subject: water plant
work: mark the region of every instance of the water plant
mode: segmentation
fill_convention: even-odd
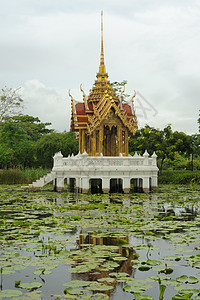
[[[199,187],[178,187],[175,191],[173,186],[161,187],[158,192],[150,195],[133,194],[130,198],[128,207],[123,205],[124,196],[120,195],[113,195],[110,203],[102,203],[103,197],[85,195],[73,197],[70,193],[58,194],[46,189],[36,193],[23,191],[17,186],[0,186],[0,258],[1,286],[0,299],[4,298],[6,292],[17,300],[33,296],[37,299],[54,297],[58,299],[99,299],[117,299],[116,288],[124,299],[129,298],[131,293],[137,299],[164,299],[166,294],[169,299],[198,299],[200,272],[199,238],[200,234],[200,205],[199,201],[200,191]],[[163,220],[169,207],[175,211],[172,219]],[[55,285],[59,293],[54,290]]]

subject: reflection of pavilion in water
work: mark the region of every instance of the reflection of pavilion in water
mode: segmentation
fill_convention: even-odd
[[[160,216],[167,217],[172,216],[177,217],[177,218],[186,220],[190,221],[194,220],[198,213],[198,208],[193,205],[190,207],[177,207],[177,206],[173,204],[169,204],[165,203],[158,211]]]
[[[133,269],[133,264],[132,260],[134,260],[136,252],[131,248],[127,247],[123,245],[118,245],[118,238],[115,236],[95,236],[93,232],[88,232],[90,233],[84,234],[81,229],[79,236],[79,240],[78,238],[77,243],[79,249],[83,249],[89,247],[93,245],[118,246],[116,253],[121,255],[119,256],[127,259],[122,261],[117,261],[119,266],[108,271],[108,270],[99,269],[84,273],[78,273],[72,274],[72,279],[91,281],[97,281],[98,279],[110,277],[109,273],[114,272],[122,273],[126,273],[130,276],[127,277],[134,277],[135,269]],[[117,280],[113,280],[115,281],[109,283],[105,281],[104,283],[110,285],[108,286],[113,286],[113,289],[105,292],[104,293],[108,294],[112,293],[115,288],[117,284]],[[124,235],[119,238],[125,240],[128,245],[129,240],[128,236]],[[109,256],[105,258],[108,262],[110,258]]]

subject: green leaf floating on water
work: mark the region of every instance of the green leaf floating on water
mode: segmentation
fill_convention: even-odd
[[[33,272],[33,274],[38,275],[45,275],[53,273],[49,270],[41,269],[37,269],[37,270]]]
[[[103,284],[99,282],[92,282],[89,287],[89,289],[93,290],[94,291],[105,291],[113,289],[113,286],[109,286],[105,284]]]
[[[91,282],[89,281],[77,280],[73,280],[67,283],[63,283],[62,285],[64,286],[71,287],[84,287],[89,286]]]
[[[64,291],[64,294],[77,295],[82,295],[83,294],[83,290],[79,289],[73,289],[72,287],[68,287],[70,288],[66,288]]]
[[[145,284],[147,285],[139,286],[141,285],[136,286],[136,285],[134,286],[130,285],[132,286],[128,285],[126,286],[122,289],[126,292],[133,293],[140,293],[144,292],[148,289],[152,287],[150,284]]]
[[[181,276],[177,278],[176,277],[176,281],[180,282],[185,283],[188,281],[188,276],[184,275]]]
[[[31,291],[39,288],[43,286],[42,285],[40,282],[33,282],[29,283],[20,283],[19,287],[24,289],[31,290]]]
[[[174,287],[174,290],[178,291],[180,294],[184,294],[184,295],[189,293],[193,293],[193,295],[198,295],[199,293],[199,289],[191,286],[181,285],[177,285],[179,286]]]
[[[151,269],[153,267],[146,265],[142,265],[138,267],[138,270],[143,271],[147,271]]]
[[[145,295],[141,295],[140,293],[134,293],[135,299],[136,300],[153,300],[153,297]]]
[[[98,294],[90,295],[90,298],[88,299],[93,300],[107,300],[111,298],[105,294],[101,293],[96,293]]]
[[[108,274],[112,277],[120,278],[125,277],[129,277],[129,275],[127,273],[123,272],[120,273],[119,271],[119,273],[115,272],[111,272],[113,273]]]
[[[111,283],[115,282],[116,279],[114,278],[107,277],[98,279],[97,278],[98,282],[107,282]]]
[[[193,294],[194,293],[188,293],[190,294],[178,295],[178,294],[173,297],[172,300],[184,300],[193,299],[191,298]]]
[[[199,278],[198,280],[197,278],[193,276],[189,276],[189,278],[187,275],[183,275],[177,278],[176,279],[177,283],[178,282],[184,283],[195,284],[199,282]]]
[[[5,289],[7,290],[2,290],[0,293],[0,299],[7,298],[15,297],[23,295],[24,294],[20,291],[15,289]]]

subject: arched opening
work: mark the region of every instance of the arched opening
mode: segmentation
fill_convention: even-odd
[[[102,179],[98,178],[96,179],[90,179],[91,193],[92,194],[97,194],[102,193]]]
[[[104,132],[103,149],[103,155],[106,156],[117,156],[117,128],[116,126],[112,126],[111,130],[109,126],[104,126]]]
[[[75,192],[75,188],[76,180],[75,178],[69,178],[69,184],[68,189],[70,193],[74,193]]]
[[[110,179],[110,193],[123,193],[123,180],[119,178],[114,178]]]
[[[141,178],[132,178],[131,181],[131,193],[142,193],[143,191],[143,179]]]

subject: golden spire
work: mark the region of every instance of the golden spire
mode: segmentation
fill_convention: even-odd
[[[103,11],[101,11],[101,52],[100,61],[100,65],[104,65],[104,57],[103,42]]]
[[[103,11],[101,11],[101,48],[100,61],[99,74],[105,74],[106,72],[106,70],[104,62],[104,55],[103,40]]]

